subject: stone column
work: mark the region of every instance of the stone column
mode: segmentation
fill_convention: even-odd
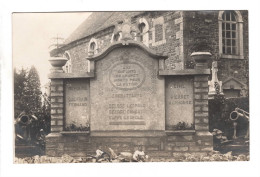
[[[63,96],[64,96],[63,91],[63,80],[61,79],[52,79],[51,82],[51,132],[58,132],[63,131],[63,121],[64,123],[63,117],[64,113]]]
[[[194,76],[194,107],[195,126],[195,130],[200,131],[207,131],[209,130],[208,119],[208,75],[198,75]],[[210,58],[211,54],[208,52],[195,52],[191,54],[192,58],[194,59],[196,63],[195,68],[197,70],[207,69],[208,67],[208,61]]]
[[[63,130],[63,126],[64,118],[63,120],[64,114],[64,107],[63,100],[64,94],[63,87],[64,87],[63,83],[63,79],[51,79],[51,95],[50,93],[51,99],[51,133],[64,131]],[[66,63],[68,60],[67,58],[59,57],[52,57],[49,61],[51,64],[52,65],[51,72],[54,76],[56,74],[63,73],[64,72],[62,68]]]
[[[208,76],[202,75],[204,76],[195,76],[194,81],[194,108],[195,126],[195,130],[199,130],[199,131],[203,130],[208,131],[209,126],[208,125]]]
[[[195,127],[197,138],[197,143],[199,144],[201,152],[202,151],[209,151],[213,150],[213,142],[212,135],[209,131],[209,125],[208,104],[208,75],[197,75],[195,76],[194,77],[194,111]],[[200,70],[207,69],[208,67],[208,61],[210,58],[211,54],[208,52],[195,52],[190,56],[192,56],[196,63],[195,68],[196,70]]]
[[[64,104],[63,99],[64,93],[63,86],[64,88],[63,82],[64,84],[63,79],[51,79],[51,91],[50,95],[51,99],[51,132],[46,138],[46,149],[45,151],[46,155],[51,156],[59,156],[62,154],[63,150],[64,144],[62,141],[62,136],[59,132],[63,131],[64,115]],[[53,75],[59,74],[64,72],[61,68],[66,64],[67,60],[66,58],[58,57],[54,57],[49,60],[52,66],[51,71]]]

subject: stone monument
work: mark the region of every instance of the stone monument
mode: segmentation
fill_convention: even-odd
[[[185,152],[205,152],[213,150],[213,141],[212,136],[209,132],[208,119],[208,77],[211,71],[206,67],[206,63],[210,55],[203,53],[193,53],[191,56],[199,60],[195,69],[179,70],[166,70],[165,63],[167,56],[153,51],[141,43],[130,39],[131,35],[128,34],[131,29],[126,22],[122,28],[122,38],[119,42],[114,42],[100,53],[92,55],[87,58],[89,64],[87,72],[81,73],[69,73],[55,72],[55,67],[49,75],[51,82],[51,132],[46,139],[46,154],[50,156],[60,156],[66,153],[72,156],[85,156],[96,151],[97,148],[103,148],[110,147],[116,152],[140,150],[144,150],[149,156],[172,156],[176,153]]]

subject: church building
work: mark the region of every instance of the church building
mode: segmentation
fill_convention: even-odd
[[[168,70],[178,70],[192,68],[194,67],[194,62],[190,56],[192,52],[201,51],[211,52],[212,56],[208,66],[211,68],[213,60],[217,62],[218,73],[217,74],[218,80],[222,82],[221,92],[223,92],[226,98],[233,97],[241,97],[248,96],[249,75],[248,68],[249,55],[248,52],[248,11],[163,11],[155,12],[151,11],[141,12],[131,11],[133,12],[93,12],[65,41],[62,47],[51,52],[51,56],[58,55],[62,55],[69,59],[64,68],[65,72],[74,73],[88,70],[88,62],[86,59],[89,55],[98,54],[112,43],[121,40],[121,32],[120,25],[128,19],[131,24],[131,29],[134,40],[139,41],[151,49],[170,57],[166,60],[166,65]]]

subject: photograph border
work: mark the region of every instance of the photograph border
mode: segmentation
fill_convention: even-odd
[[[0,133],[1,145],[0,153],[1,159],[1,165],[0,172],[1,176],[27,176],[53,176],[145,176],[217,176],[253,176],[260,176],[258,166],[260,161],[259,148],[259,121],[258,117],[259,87],[259,70],[256,66],[260,66],[259,59],[258,44],[257,39],[260,39],[259,34],[259,11],[257,8],[256,1],[249,2],[241,1],[228,1],[220,0],[212,2],[204,0],[176,2],[170,0],[142,2],[135,0],[129,2],[115,1],[83,1],[85,0],[70,1],[66,0],[53,2],[40,0],[36,1],[30,0],[24,1],[14,0],[6,1],[1,1],[0,18],[1,27],[0,36],[1,76],[1,124],[1,135]],[[250,162],[200,162],[156,163],[98,164],[32,164],[28,165],[22,164],[13,164],[13,120],[13,88],[12,83],[13,79],[12,68],[12,21],[11,17],[13,12],[53,12],[76,11],[112,11],[145,10],[144,6],[151,10],[213,10],[230,9],[249,10],[249,19],[250,23],[249,28],[249,37],[250,74],[250,115],[252,115],[250,121]],[[158,6],[158,2],[163,4]]]

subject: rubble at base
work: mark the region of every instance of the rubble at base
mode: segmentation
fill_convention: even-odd
[[[250,159],[249,155],[243,154],[236,155],[232,155],[232,151],[222,154],[217,151],[213,151],[206,154],[184,153],[178,153],[174,154],[174,156],[170,158],[164,157],[150,157],[145,160],[145,162],[205,162],[224,161],[249,161]],[[100,163],[109,163],[128,162],[132,162],[131,159],[126,160],[128,159],[123,160],[122,155],[112,159],[109,162],[107,159],[103,158],[97,160],[90,157],[79,157],[75,158],[65,154],[64,156],[58,157],[39,156],[37,155],[32,157],[20,158],[16,158],[14,159],[14,163],[19,164],[31,164],[52,163],[91,163],[95,162]],[[119,154],[124,154],[123,152]]]

